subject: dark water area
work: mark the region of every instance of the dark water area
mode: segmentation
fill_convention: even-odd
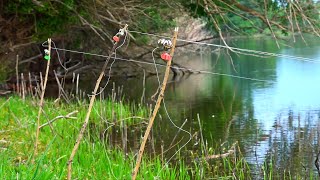
[[[273,39],[236,39],[229,42],[230,46],[308,58],[318,61],[314,62],[303,61],[285,57],[272,57],[264,58],[252,56],[231,54],[236,71],[235,72],[227,54],[222,51],[218,53],[206,52],[202,54],[192,52],[176,57],[176,62],[195,69],[201,69],[219,73],[230,74],[238,76],[267,80],[267,82],[235,78],[220,75],[202,74],[196,74],[181,76],[171,80],[167,87],[165,95],[165,103],[170,117],[177,126],[181,126],[187,118],[188,122],[182,127],[193,135],[198,135],[199,127],[197,115],[199,115],[202,128],[203,137],[209,147],[215,148],[224,143],[238,143],[247,161],[253,165],[253,169],[261,167],[264,163],[270,163],[271,159],[273,164],[280,170],[302,173],[316,170],[314,163],[319,148],[320,110],[320,38],[307,38],[308,47],[298,38],[296,43],[288,43],[291,47],[277,48]],[[161,117],[157,118],[154,128],[154,133],[158,146],[161,144],[165,147],[169,147],[173,138],[179,130],[170,121],[163,107],[160,111]],[[140,104],[143,91],[143,77],[128,79],[113,79],[117,86],[123,86],[125,97]],[[148,77],[146,81],[145,90],[146,100],[149,101],[151,96],[156,92],[158,85],[157,77]],[[189,139],[189,135],[181,131],[175,141],[181,140],[177,146],[181,147]],[[192,141],[186,145],[186,150],[195,150],[201,148],[198,143]],[[161,81],[163,77],[159,76]]]

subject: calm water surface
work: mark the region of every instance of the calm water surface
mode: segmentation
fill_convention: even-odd
[[[300,40],[295,43],[287,43],[294,48],[286,47],[278,49],[272,39],[241,39],[229,41],[230,46],[289,55],[312,58],[319,62],[308,62],[280,57],[272,57],[264,58],[231,54],[237,72],[235,72],[228,57],[224,52],[216,53],[209,53],[212,51],[198,52],[187,52],[193,48],[186,50],[185,54],[178,57],[174,60],[188,67],[216,72],[260,79],[269,81],[263,82],[234,78],[224,76],[204,74],[196,74],[175,78],[168,84],[165,96],[165,103],[172,121],[179,126],[187,119],[188,120],[184,128],[196,136],[199,131],[198,114],[201,120],[203,135],[209,146],[215,148],[224,142],[231,144],[237,141],[241,147],[242,151],[248,162],[258,167],[272,158],[279,169],[289,169],[293,171],[303,171],[302,166],[315,171],[314,161],[319,148],[320,97],[320,38],[308,38],[308,47]],[[157,119],[154,128],[154,136],[163,141],[164,147],[168,147],[178,130],[172,125],[162,107],[161,118]],[[141,79],[118,80],[115,84],[124,86],[124,93],[129,98],[139,102],[143,91]],[[155,92],[158,86],[157,77],[148,77],[146,83],[146,100],[148,101]],[[181,147],[190,137],[184,132],[180,132],[176,141],[183,138],[179,144]],[[193,140],[187,145],[187,149],[192,150],[200,148],[199,144]]]

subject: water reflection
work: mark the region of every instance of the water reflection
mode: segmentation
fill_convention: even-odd
[[[204,137],[210,147],[216,147],[223,142],[233,143],[237,140],[248,161],[257,169],[267,162],[273,162],[280,170],[286,168],[286,172],[293,171],[304,174],[315,169],[313,163],[318,149],[319,140],[320,100],[320,63],[313,63],[275,57],[265,58],[231,54],[234,64],[233,68],[228,55],[222,52],[220,54],[210,53],[200,56],[194,53],[182,55],[174,60],[187,67],[198,69],[203,69],[223,73],[266,80],[270,82],[262,82],[239,79],[222,76],[203,74],[195,74],[177,79],[168,84],[165,96],[166,105],[173,121],[180,127],[187,118],[188,120],[184,128],[193,134],[200,130],[196,115],[200,116]],[[239,39],[228,42],[236,47],[311,58],[320,60],[319,39],[310,39],[308,48],[302,41],[294,44],[296,48],[277,49],[273,41],[269,39]],[[161,109],[161,117],[156,120],[154,128],[154,136],[162,140],[163,147],[168,147],[178,130],[168,120],[163,109]],[[124,85],[124,94],[129,98],[139,102],[142,94],[142,79],[125,79],[116,80],[117,85]],[[156,77],[149,77],[146,83],[146,96],[148,100],[156,92],[158,85]],[[181,140],[179,144],[181,147],[189,137],[181,131],[176,140]],[[197,144],[190,143],[186,148],[191,149],[200,148]]]

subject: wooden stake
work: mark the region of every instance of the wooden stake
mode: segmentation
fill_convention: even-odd
[[[168,79],[170,71],[171,64],[172,60],[168,61],[167,60],[167,64],[165,73],[163,81],[154,110],[152,116],[151,116],[146,130],[144,135],[143,140],[141,144],[136,163],[136,165],[132,173],[132,180],[135,180],[141,163],[142,157],[144,150],[146,142],[150,133],[151,129],[153,125],[154,120],[156,116],[162,100],[164,96],[164,93]],[[174,52],[178,33],[178,28],[176,27],[174,32],[173,39],[172,41],[173,45],[170,52],[171,57],[173,57]]]
[[[72,162],[77,151],[84,134],[85,131],[88,124],[91,112],[95,99],[100,83],[102,79],[105,74],[105,71],[107,67],[109,61],[113,53],[118,45],[118,43],[115,43],[106,61],[96,82],[96,84],[93,92],[91,97],[87,113],[85,119],[85,120],[80,131],[73,149],[71,153],[70,157],[67,164],[68,165],[67,170],[68,170],[67,179],[70,180],[71,180],[72,172]],[[124,28],[125,32],[128,26],[127,23]]]
[[[38,142],[40,130],[40,119],[42,111],[44,98],[46,88],[48,77],[49,70],[51,57],[51,38],[49,38],[48,41],[48,52],[47,56],[50,58],[47,60],[47,64],[45,78],[43,85],[42,87],[41,85],[41,96],[39,105],[39,109],[38,113],[37,122],[36,137],[34,147],[34,153],[33,157],[32,162],[34,162],[34,160],[37,155]]]

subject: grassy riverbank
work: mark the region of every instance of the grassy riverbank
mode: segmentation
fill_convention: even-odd
[[[1,119],[0,124],[1,129],[0,132],[0,179],[62,179],[66,177],[66,165],[85,115],[87,106],[81,103],[73,104],[56,103],[53,101],[47,100],[44,107],[44,114],[41,119],[42,124],[59,116],[64,116],[69,113],[74,111],[78,111],[74,119],[60,119],[41,129],[40,137],[39,154],[36,158],[35,163],[31,163],[35,136],[36,122],[38,107],[36,101],[31,99],[23,100],[18,97],[11,97],[8,99],[0,98],[0,115]],[[79,179],[130,179],[133,166],[135,161],[135,157],[133,153],[124,154],[122,150],[116,147],[111,148],[105,141],[99,138],[101,125],[98,129],[94,124],[98,124],[103,119],[109,122],[111,127],[119,125],[125,121],[129,127],[144,121],[144,118],[148,116],[146,109],[132,105],[125,105],[118,102],[111,105],[111,101],[99,101],[95,104],[91,118],[90,131],[86,132],[86,137],[81,144],[73,164],[73,175]],[[150,159],[145,157],[138,178],[141,179],[152,179],[158,175],[161,179],[190,179],[187,173],[187,169],[182,163],[176,168],[163,168],[161,161],[157,158]],[[109,128],[105,125],[104,129]]]
[[[87,103],[82,101],[68,104],[46,99],[42,119],[41,124],[69,114],[68,118],[61,118],[41,128],[39,147],[39,153],[32,164],[38,106],[38,100],[30,98],[23,100],[19,97],[14,96],[7,98],[0,98],[0,179],[65,179],[67,162],[86,113]],[[149,112],[146,107],[142,107],[127,103],[125,104],[120,101],[97,100],[93,109],[88,130],[73,161],[73,177],[79,179],[129,179],[136,160],[135,152],[137,147],[131,144],[135,141],[139,145]],[[316,178],[314,171],[308,172],[302,172],[278,171],[274,163],[277,159],[272,159],[260,167],[253,167],[246,161],[236,143],[228,147],[211,148],[200,142],[201,148],[196,150],[179,152],[169,165],[165,165],[166,159],[162,159],[162,155],[151,156],[146,152],[137,179],[204,179],[208,177],[220,179],[254,179],[258,178],[268,179],[279,178],[283,179],[302,178]],[[129,135],[123,140],[124,128]],[[194,137],[190,143],[195,144],[198,140]],[[132,134],[137,134],[137,139],[132,139]],[[124,146],[123,142],[130,144]],[[112,142],[115,138],[117,142]]]

